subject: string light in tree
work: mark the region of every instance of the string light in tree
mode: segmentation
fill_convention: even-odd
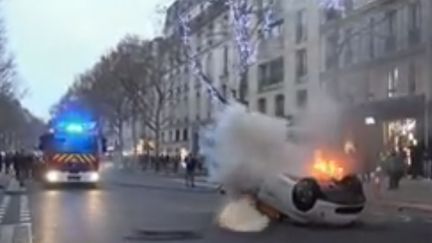
[[[191,31],[189,25],[190,21],[187,17],[178,15],[179,24],[181,37],[183,44],[186,49],[186,56],[188,60],[192,70],[197,75],[200,82],[204,83],[207,91],[212,100],[217,101],[220,103],[226,103],[226,100],[213,85],[211,81],[207,75],[203,71],[201,64],[199,60],[199,54],[194,51],[192,47],[190,39]]]

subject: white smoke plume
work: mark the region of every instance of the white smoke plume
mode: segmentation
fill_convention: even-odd
[[[259,232],[265,229],[268,225],[270,221],[268,217],[265,216],[258,212],[254,204],[254,201],[248,197],[243,197],[236,200],[230,200],[225,206],[220,213],[218,217],[218,224],[222,227],[231,230],[239,232]]]
[[[297,114],[292,127],[288,127],[287,119],[280,119],[249,111],[240,104],[231,104],[224,108],[218,116],[215,125],[208,129],[201,144],[201,151],[206,159],[212,181],[222,184],[231,199],[219,217],[220,224],[226,226],[231,224],[231,229],[241,228],[245,232],[244,225],[233,226],[231,222],[239,222],[246,218],[251,217],[250,221],[262,222],[261,215],[257,212],[252,213],[250,208],[246,209],[247,204],[243,196],[257,191],[263,181],[272,176],[276,176],[280,173],[288,173],[295,176],[306,176],[310,175],[309,166],[313,156],[313,152],[316,147],[325,144],[335,143],[340,136],[340,126],[338,122],[340,117],[340,108],[328,99],[320,97],[315,102],[311,101],[310,108],[301,114]]]

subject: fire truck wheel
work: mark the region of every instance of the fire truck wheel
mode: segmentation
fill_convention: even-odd
[[[292,198],[293,198],[293,202],[296,208],[302,212],[306,212],[312,209],[314,206],[319,196],[320,190],[319,186],[315,180],[310,178],[306,178],[301,180],[294,186]]]

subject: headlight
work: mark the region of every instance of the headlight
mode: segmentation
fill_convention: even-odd
[[[90,175],[90,180],[94,182],[99,181],[100,178],[99,173],[95,172],[92,172]]]
[[[46,174],[46,180],[49,182],[54,183],[52,182],[57,182],[59,179],[60,173],[57,171],[48,171]]]

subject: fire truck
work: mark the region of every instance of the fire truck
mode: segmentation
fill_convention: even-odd
[[[99,129],[96,122],[90,120],[78,119],[73,116],[64,116],[57,119],[53,119],[50,123],[49,131],[44,134],[40,137],[40,143],[39,147],[42,152],[42,163],[39,175],[40,179],[47,185],[70,183],[87,183],[96,185],[100,178],[99,170],[101,157],[106,149],[106,142]]]

